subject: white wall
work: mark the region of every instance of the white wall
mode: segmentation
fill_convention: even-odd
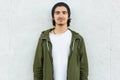
[[[0,0],[0,80],[33,80],[33,70],[32,72],[33,65],[34,55],[38,39],[41,32],[42,31],[53,27],[51,21],[51,9],[53,5],[57,2],[61,1],[65,1],[70,6],[72,14],[71,16],[72,20],[71,25],[70,27],[74,30],[78,32],[84,37],[86,45],[88,55],[89,65],[89,80],[120,80],[119,73],[120,75],[120,61],[119,63],[120,57],[120,25],[120,0],[73,0],[69,1],[65,0]]]

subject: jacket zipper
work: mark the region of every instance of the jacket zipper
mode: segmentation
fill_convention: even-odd
[[[68,57],[67,70],[67,80],[68,80],[68,72],[69,66],[70,56],[71,56],[74,49],[74,44],[76,39],[74,39],[71,44],[72,44],[70,47],[72,46],[72,50],[71,48],[70,50],[69,54],[70,53]]]
[[[53,75],[52,77],[53,79],[54,80],[54,71],[53,60],[52,55],[49,57],[51,57],[52,63],[52,69],[53,73],[52,71]],[[49,43],[48,45],[49,41],[51,45],[51,42],[46,39],[47,43],[46,41],[48,52],[51,54],[53,52],[50,52]]]

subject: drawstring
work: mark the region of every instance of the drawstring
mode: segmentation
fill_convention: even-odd
[[[49,51],[48,41],[46,42],[48,50]]]
[[[73,52],[74,47],[75,39],[73,41],[72,50]]]

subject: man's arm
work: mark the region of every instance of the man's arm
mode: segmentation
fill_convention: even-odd
[[[88,80],[88,63],[87,56],[86,52],[85,45],[83,38],[82,38],[80,42],[80,80]]]
[[[43,80],[43,61],[42,48],[42,41],[43,40],[39,39],[38,44],[36,50],[34,62],[33,67],[34,76],[34,80]]]

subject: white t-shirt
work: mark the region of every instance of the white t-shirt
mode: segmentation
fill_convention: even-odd
[[[67,80],[67,70],[68,58],[70,50],[70,46],[72,35],[71,31],[68,29],[67,31],[61,34],[55,34],[51,33],[49,34],[52,45],[52,52],[53,62],[54,76],[54,80]]]

